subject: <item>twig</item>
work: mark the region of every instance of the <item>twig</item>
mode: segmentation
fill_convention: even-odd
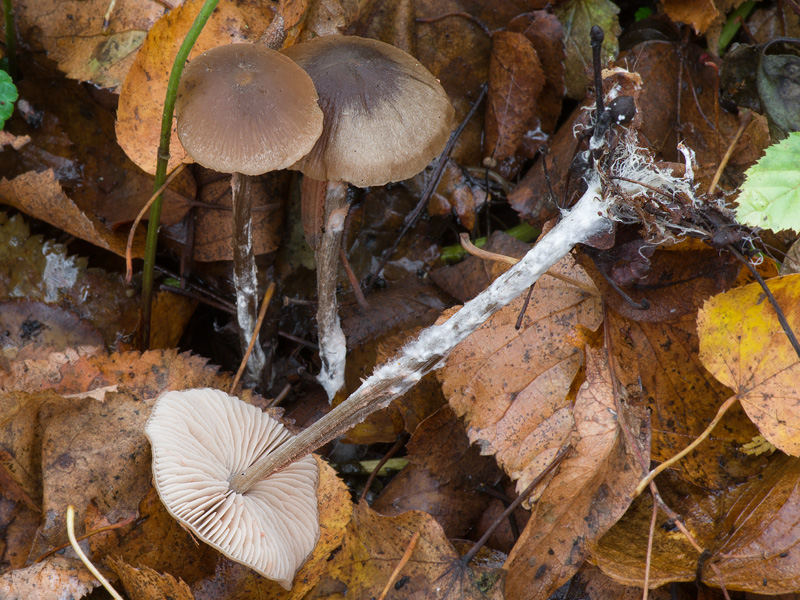
[[[720,179],[723,172],[731,158],[734,150],[744,132],[752,119],[752,112],[748,111],[746,115],[743,117],[739,127],[734,137],[728,147],[715,173],[707,193],[709,197],[713,196],[716,190],[716,187]]]
[[[441,178],[448,159],[457,141],[467,124],[474,115],[481,104],[487,93],[488,86],[484,84],[478,97],[467,114],[458,127],[451,135],[445,148],[439,158],[425,189],[422,194],[417,205],[407,218],[403,228],[397,237],[393,245],[383,255],[378,267],[368,277],[367,284],[364,289],[364,293],[368,294],[372,289],[375,282],[397,248],[401,240],[414,225],[427,205]]]
[[[397,579],[402,569],[406,564],[410,558],[420,537],[420,534],[417,530],[413,535],[400,561],[392,573],[383,590],[377,600],[385,600],[386,597],[391,587]]]
[[[230,389],[229,394],[234,395],[242,375],[247,365],[249,357],[253,349],[258,338],[258,333],[260,330],[270,301],[274,293],[275,287],[274,282],[270,282],[263,299],[255,326],[254,331],[235,377]]]
[[[339,253],[340,259],[345,271],[357,302],[362,310],[367,311],[371,308],[369,304],[364,296],[357,278],[348,260],[345,252],[343,248],[339,248]]]
[[[116,523],[98,528],[88,532],[77,538],[77,541],[81,541],[97,534],[121,528],[130,524],[136,520],[136,515],[133,515]],[[34,561],[37,563],[41,562],[51,555],[56,553],[71,545],[71,543],[66,543],[49,550]]]
[[[81,549],[75,536],[74,527],[74,507],[70,504],[67,508],[67,531],[70,542],[75,552],[87,568],[111,595],[116,600],[124,600],[116,591],[107,580],[91,562]]]
[[[739,399],[737,395],[732,396],[721,405],[715,417],[703,432],[690,444],[683,450],[651,471],[637,486],[634,492],[634,497],[640,495],[645,488],[652,482],[655,477],[668,468],[672,466],[693,450],[710,435],[713,430],[723,417],[729,408]]]
[[[291,386],[288,382],[278,395],[268,403],[267,408],[271,408],[279,406],[288,395],[291,390]]]
[[[394,444],[384,455],[370,474],[367,480],[359,500],[365,500],[367,494],[374,480],[378,473],[388,460],[394,456],[403,446],[408,439],[408,435],[400,434]]]
[[[653,509],[649,532],[646,556],[643,598],[642,600],[648,600],[649,586],[650,572],[652,553],[654,535],[658,512],[658,504],[654,497],[653,504]]]
[[[561,463],[571,448],[572,447],[568,445],[561,448],[559,452],[547,466],[536,477],[522,493],[512,502],[508,506],[503,512],[492,524],[484,534],[460,560],[462,564],[466,565],[474,558],[492,535],[499,524],[503,522],[533,491],[550,472]]]
[[[155,201],[172,182],[185,167],[187,163],[181,163],[170,173],[164,182],[152,195],[139,212],[133,223],[127,240],[125,257],[126,263],[126,274],[125,279],[126,283],[130,283],[132,276],[132,247],[136,230],[145,213],[149,210]]]

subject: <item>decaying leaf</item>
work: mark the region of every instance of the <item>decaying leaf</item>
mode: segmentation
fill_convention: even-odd
[[[109,560],[109,564],[119,577],[125,590],[130,596],[132,600],[155,600],[159,598],[168,598],[172,600],[195,600],[187,585],[181,580],[177,580],[168,573],[160,573],[148,567],[135,568],[121,560],[113,558]]]
[[[499,465],[517,484],[518,491],[523,490],[548,465],[570,438],[573,426],[569,389],[583,362],[581,351],[568,341],[573,328],[580,326],[596,331],[602,320],[599,298],[558,279],[544,276],[536,285],[519,330],[515,326],[525,298],[519,298],[493,316],[453,351],[446,366],[438,372],[445,395],[456,413],[464,418],[470,440],[480,446],[483,453],[494,455]],[[551,269],[592,286],[582,269],[567,257]]]
[[[576,573],[588,554],[589,546],[596,541],[624,514],[631,502],[633,490],[648,468],[649,430],[646,416],[633,412],[615,398],[614,388],[604,349],[586,348],[586,380],[578,392],[573,411],[575,427],[571,437],[572,451],[561,463],[556,474],[548,484],[535,506],[530,520],[507,560],[506,596],[510,598],[547,598]]]
[[[0,579],[0,595],[6,600],[28,600],[32,598],[39,600],[60,600],[67,597],[77,600],[83,597],[99,584],[79,559],[54,556],[47,560],[30,566],[5,573]]]
[[[400,573],[407,578],[392,596],[398,598],[481,600],[502,598],[502,573],[496,564],[462,565],[457,552],[445,536],[441,528],[431,516],[422,512],[410,511],[394,517],[381,517],[363,502],[355,508],[353,519],[347,527],[342,548],[329,564],[327,572],[306,598],[328,598],[333,599],[378,597],[393,571],[399,562],[415,533],[420,534],[410,558]]]
[[[698,316],[698,330],[700,337],[700,358],[711,373],[737,395],[745,411],[766,439],[783,451],[794,456],[800,455],[800,400],[796,383],[800,372],[800,360],[789,342],[770,302],[768,302],[760,285],[754,283],[710,298]],[[800,331],[800,316],[797,299],[800,294],[800,275],[795,274],[771,279],[768,284],[793,331]]]

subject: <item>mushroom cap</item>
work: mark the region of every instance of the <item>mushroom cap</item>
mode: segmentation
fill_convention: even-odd
[[[243,494],[230,491],[228,479],[248,466],[261,456],[270,453],[293,436],[282,424],[257,408],[214,388],[166,392],[159,397],[144,430],[152,445],[154,479],[159,496],[170,514],[200,538],[233,560],[239,562],[290,589],[295,573],[315,547],[319,536],[318,508],[317,503],[318,466],[313,456],[307,456],[259,482]]]
[[[322,134],[310,153],[293,167],[314,179],[332,181],[345,181],[360,187],[384,184],[409,178],[423,170],[431,160],[440,154],[449,138],[454,110],[446,93],[435,77],[412,56],[393,46],[376,40],[350,36],[323,36],[289,48],[283,52],[302,67],[312,78],[319,96],[319,104],[325,115]]]
[[[176,102],[178,136],[185,150],[198,164],[220,172],[256,175],[275,170],[287,168],[309,152],[321,133],[323,116],[317,104],[317,96],[312,81],[304,71],[280,53],[259,45],[248,43],[238,43],[214,48],[196,57],[185,67],[180,81]]]

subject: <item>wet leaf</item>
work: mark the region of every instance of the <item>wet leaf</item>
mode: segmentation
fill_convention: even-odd
[[[83,597],[99,584],[78,558],[66,558],[59,556],[54,556],[43,562],[5,573],[0,579],[0,595],[7,600],[28,600],[32,598],[39,600],[61,600],[67,594],[76,600]]]
[[[601,26],[605,34],[602,50],[602,61],[603,66],[616,57],[618,50],[617,38],[621,33],[617,16],[619,9],[616,5],[608,0],[569,0],[556,6],[555,13],[564,28],[566,52],[566,72],[565,79],[567,94],[570,98],[580,99],[586,97],[586,88],[590,81],[589,76],[592,69],[592,54],[590,46],[590,30],[595,25]]]
[[[329,570],[306,598],[328,598],[333,599],[378,597],[416,532],[421,535],[400,576],[409,577],[401,588],[393,591],[393,598],[438,599],[472,599],[501,598],[501,573],[496,564],[462,566],[456,551],[444,535],[442,529],[429,514],[412,510],[395,517],[381,517],[363,502],[355,508],[353,519],[347,527],[342,548],[329,564]]]
[[[531,518],[507,560],[506,596],[512,598],[547,598],[576,573],[588,554],[589,546],[596,541],[624,514],[631,502],[633,490],[648,468],[649,429],[647,416],[632,411],[616,400],[604,349],[596,350],[586,347],[586,380],[578,392],[573,411],[575,427],[571,437],[572,452],[566,456],[534,507]]]
[[[720,12],[715,5],[714,0],[697,0],[689,3],[678,0],[664,0],[663,4],[665,11],[670,18],[677,23],[684,23],[690,25],[698,35],[703,35],[720,15]]]
[[[760,285],[755,283],[711,298],[698,315],[698,330],[700,337],[700,357],[703,363],[718,380],[733,390],[747,414],[767,440],[786,453],[796,456],[800,455],[800,428],[796,425],[800,419],[800,398],[797,392],[797,379],[800,372],[800,360],[788,340],[770,302],[768,302]],[[800,274],[771,279],[768,284],[793,331],[800,331],[800,318],[797,307],[797,298],[800,293]]]
[[[543,277],[537,284],[519,330],[515,326],[525,298],[518,298],[488,320],[454,350],[445,367],[437,372],[446,397],[456,413],[464,418],[470,440],[480,446],[484,454],[494,454],[499,466],[517,483],[518,492],[522,490],[548,465],[571,436],[573,425],[569,389],[583,362],[582,354],[569,340],[573,328],[582,326],[595,331],[602,321],[599,298],[554,278]],[[567,256],[552,269],[591,285],[584,272]]]

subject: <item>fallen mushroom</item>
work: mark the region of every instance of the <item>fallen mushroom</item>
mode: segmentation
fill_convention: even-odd
[[[322,131],[322,113],[317,105],[317,96],[311,79],[290,60],[281,54],[260,45],[240,43],[214,48],[194,58],[184,69],[176,99],[177,131],[181,144],[194,161],[205,167],[232,175],[234,280],[241,349],[244,354],[254,331],[258,300],[256,269],[251,230],[251,176],[290,167],[311,149]],[[266,359],[260,346],[256,344],[248,362],[248,377],[252,382],[258,379]]]
[[[454,110],[445,91],[433,75],[412,56],[394,46],[372,39],[339,35],[320,37],[289,48],[283,52],[302,67],[312,79],[319,95],[319,104],[324,114],[323,132],[313,149],[293,167],[303,172],[302,211],[306,236],[315,253],[317,268],[318,302],[317,320],[322,367],[318,379],[332,399],[344,383],[345,343],[337,311],[335,289],[337,260],[348,205],[345,182],[360,187],[377,186],[410,178],[424,169],[443,149],[449,137]]]
[[[159,397],[145,428],[145,432],[152,445],[154,482],[160,498],[170,514],[198,537],[230,558],[289,589],[296,572],[316,546],[319,536],[318,510],[316,493],[319,475],[316,460],[310,455],[257,483],[241,494],[230,489],[229,478],[274,451],[293,437],[283,425],[259,409],[214,388],[166,392]]]

